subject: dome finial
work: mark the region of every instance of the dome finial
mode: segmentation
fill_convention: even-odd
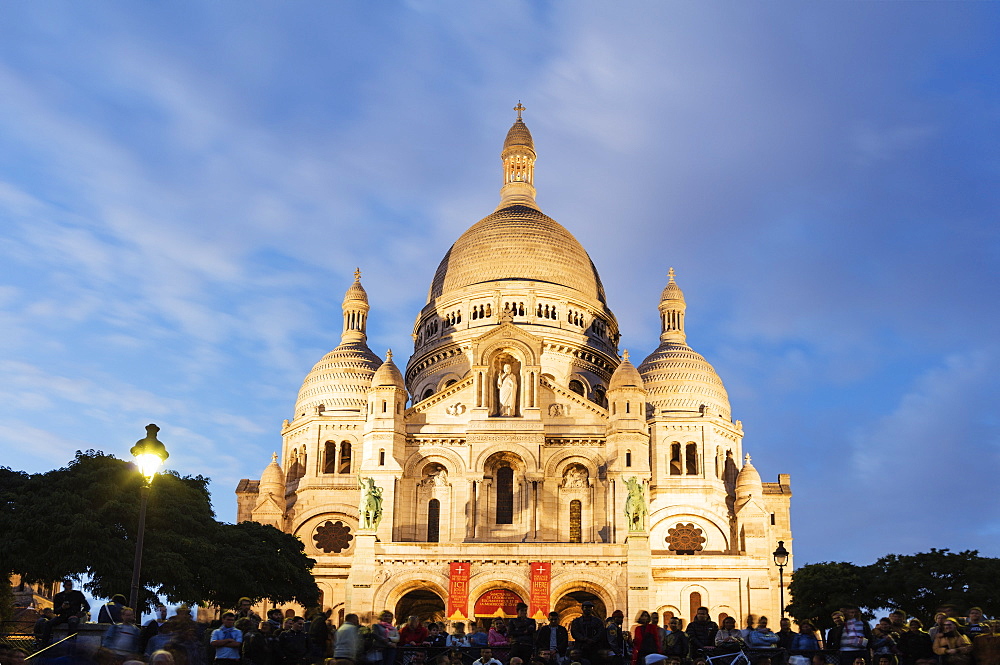
[[[272,463],[277,463],[277,454],[276,452],[272,452]]]
[[[387,349],[386,356],[386,362],[391,362],[393,355],[391,348]]]
[[[517,118],[520,119],[522,118],[522,112],[527,109],[525,108],[519,99],[517,106],[513,108],[517,113]]]
[[[744,458],[745,460],[745,464],[750,464],[751,462],[751,455],[748,453],[746,453]]]
[[[675,271],[673,267],[670,267],[668,271],[668,279],[669,277],[668,283],[675,283]]]
[[[534,176],[534,165],[536,157],[531,134],[522,118],[522,112],[526,109],[519,99],[514,109],[517,113],[517,117],[506,135],[501,156],[503,167],[503,185],[501,189],[501,200],[497,210],[518,205],[538,209],[534,199],[536,191],[533,184]]]
[[[354,273],[354,277],[356,282],[360,282],[361,276],[361,272],[359,267],[357,267]]]
[[[623,349],[623,357],[622,355],[623,361],[629,362],[629,352],[626,348],[624,351]]]

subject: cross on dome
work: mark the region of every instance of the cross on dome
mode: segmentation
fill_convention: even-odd
[[[390,362],[392,359],[392,351],[391,349],[387,349],[386,356],[386,362]]]
[[[670,282],[674,282],[675,274],[674,268],[670,267],[668,271],[668,277]]]
[[[517,106],[516,106],[512,109],[517,112],[517,114],[518,119],[521,119],[523,110],[526,110],[526,106],[525,108],[519,99]]]
[[[359,267],[355,269],[354,275],[355,281],[360,281],[361,276],[361,272]]]
[[[750,464],[751,460],[751,457],[749,453],[746,453],[745,456],[745,462],[746,464]]]
[[[277,454],[278,453],[274,452],[272,454],[272,463],[276,463],[277,461]]]
[[[626,348],[623,352],[623,361],[629,361],[629,352]]]

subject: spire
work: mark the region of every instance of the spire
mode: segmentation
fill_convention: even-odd
[[[535,154],[532,137],[522,118],[522,112],[527,109],[519,101],[514,109],[517,113],[517,118],[507,134],[501,155],[504,183],[501,189],[501,201],[497,210],[518,204],[538,209],[534,199],[536,191],[533,185]]]
[[[661,318],[661,342],[671,342],[684,343],[686,339],[684,328],[684,321],[686,304],[683,293],[675,281],[675,270],[671,267],[668,272],[668,283],[662,292],[659,307]]]
[[[366,324],[369,307],[367,294],[360,282],[361,273],[359,267],[354,274],[354,282],[346,291],[342,306],[344,321],[342,336],[342,342],[364,342],[366,338]]]

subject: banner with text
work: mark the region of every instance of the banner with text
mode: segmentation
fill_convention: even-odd
[[[447,614],[450,621],[467,621],[467,615],[469,595],[470,566],[469,562],[451,562],[450,569],[448,604]]]
[[[542,622],[546,621],[549,610],[551,573],[551,563],[536,562],[531,564],[531,580],[529,610],[529,615],[537,621]]]

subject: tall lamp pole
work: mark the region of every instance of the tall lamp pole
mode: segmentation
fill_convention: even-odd
[[[779,540],[777,549],[773,553],[774,561],[779,570],[780,607],[781,614],[781,618],[785,618],[784,588],[783,579],[783,568],[787,565],[789,553],[784,546],[784,541]]]
[[[158,440],[156,436],[159,429],[155,424],[148,424],[146,428],[147,436],[136,442],[130,451],[139,470],[143,477],[143,482],[140,492],[140,507],[138,528],[131,586],[130,605],[135,611],[137,622],[139,619],[138,600],[140,585],[140,577],[144,539],[145,521],[148,499],[152,480],[162,464],[168,458],[168,454],[163,443]]]

